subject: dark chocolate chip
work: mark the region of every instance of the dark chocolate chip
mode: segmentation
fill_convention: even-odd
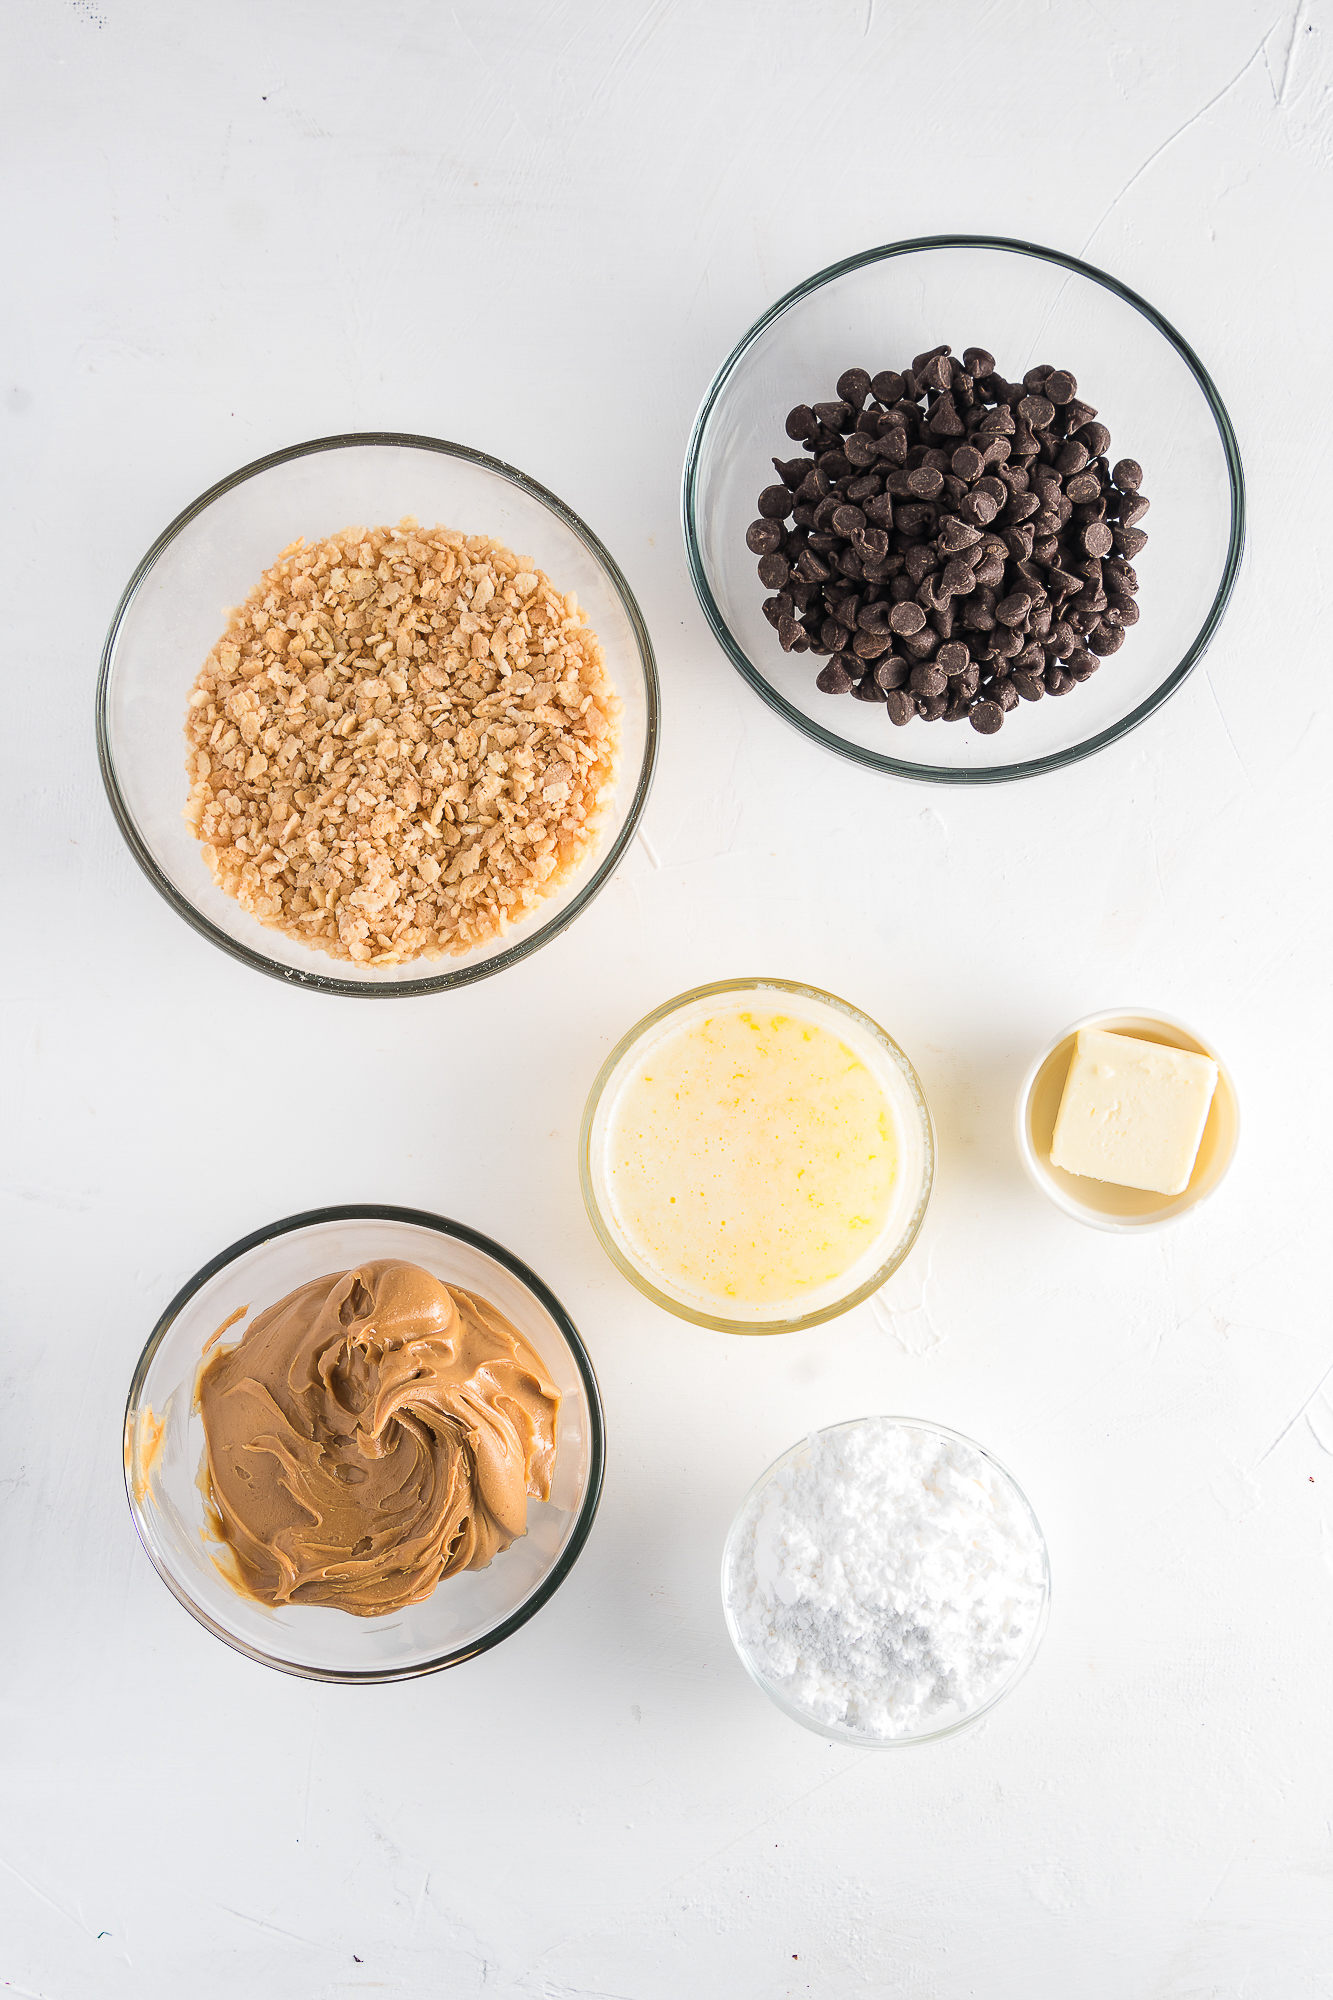
[[[1004,712],[999,702],[991,699],[979,700],[972,708],[969,717],[972,727],[980,733],[989,735],[995,733],[1003,726]]]
[[[780,590],[787,581],[789,574],[789,566],[785,558],[779,554],[770,554],[763,557],[758,564],[759,581],[769,590]]]
[[[861,410],[871,391],[871,378],[865,369],[853,368],[844,372],[836,381],[837,396],[857,411]]]
[[[823,692],[833,694],[846,693],[853,685],[852,679],[836,658],[829,661],[817,677],[816,686]]]
[[[1112,481],[1121,491],[1133,493],[1137,491],[1142,481],[1143,474],[1141,465],[1135,460],[1127,458],[1117,462],[1112,470]]]
[[[1066,371],[1057,370],[1046,377],[1042,386],[1042,394],[1055,406],[1065,406],[1074,400],[1077,392],[1077,383],[1073,375]]]
[[[784,484],[766,487],[759,496],[758,507],[761,516],[770,519],[780,519],[791,513],[795,503],[790,489]]]
[[[1112,532],[1103,522],[1098,521],[1090,524],[1083,529],[1080,536],[1081,545],[1089,557],[1098,558],[1108,555],[1112,547]]]
[[[890,626],[894,632],[904,636],[913,635],[920,632],[926,623],[925,613],[918,604],[911,601],[900,601],[894,605],[890,615]]]
[[[783,531],[777,519],[765,518],[752,523],[746,533],[746,545],[755,555],[768,555],[779,549],[783,539]]]
[[[899,727],[906,725],[916,713],[915,701],[901,686],[888,691],[886,695],[886,708],[890,722]]]

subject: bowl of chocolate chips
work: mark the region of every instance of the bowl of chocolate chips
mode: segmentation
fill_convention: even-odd
[[[1052,250],[999,238],[939,237],[878,247],[820,272],[781,298],[743,337],[710,384],[691,435],[683,482],[683,527],[694,588],[725,654],[769,705],[823,747],[888,773],[936,782],[992,782],[1033,775],[1089,755],[1147,719],[1187,677],[1219,627],[1238,571],[1244,542],[1244,482],[1233,429],[1215,386],[1193,350],[1150,304],[1104,273]]]

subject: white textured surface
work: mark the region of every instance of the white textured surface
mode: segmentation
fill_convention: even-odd
[[[1293,1061],[1327,1027],[1328,483],[1325,472],[1331,50],[1327,0],[917,7],[877,0],[377,7],[22,0],[8,11],[3,275],[6,735],[6,1263],[1,1448],[0,1982],[43,2000],[490,1994],[523,2000],[676,2000],[676,1996],[1303,2000],[1333,1992],[1329,1664],[1333,1627],[1333,1353],[1327,1304],[1328,1081]],[[423,429],[488,447],[556,487],[610,543],[640,595],[664,673],[665,742],[643,842],[575,930],[504,978],[437,1001],[360,1004],[281,990],[197,941],[139,877],[102,801],[89,724],[100,637],[127,573],[174,511],[233,466],[297,438],[356,426]],[[946,228],[993,229],[1084,252],[1151,298],[1207,358],[1238,427],[1251,487],[1250,558],[1208,662],[1148,727],[1069,773],[1013,789],[953,794],[894,785],[807,751],[724,664],[691,599],[675,522],[678,461],[709,372],[752,318],[792,281],[864,244]],[[597,1529],[568,1586],[502,1651],[438,1679],[377,1691],[313,1688],[231,1657],[173,1603],[133,1541],[120,1484],[120,1412],[131,1364],[162,1303],[214,1249],[275,1214],[350,1197],[437,1206],[501,1237],[545,1275],[587,1334],[608,1403],[610,1466]],[[918,1063],[941,1129],[939,1184],[922,1240],[880,1304],[781,1343],[729,1341],[655,1314],[608,1267],[581,1215],[573,1148],[585,1086],[624,1027],[673,990],[738,971],[776,971],[833,988],[880,1018]],[[783,1720],[748,1682],[724,1635],[716,1563],[729,1517],[758,1471],[807,1427],[880,1408],[929,1415],[979,1438],[1015,1468],[1051,1541],[1055,1610],[1037,1668],[977,1734],[902,1757],[831,1749]],[[1010,1097],[1032,1051],[1067,1020],[1114,1004],[1152,1004],[1201,1024],[1233,1066],[1246,1119],[1238,1165],[1214,1203],[1142,1244],[1085,1231],[1042,1204],[1012,1155]],[[272,1079],[310,1080],[268,1114]]]

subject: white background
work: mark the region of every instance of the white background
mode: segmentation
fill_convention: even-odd
[[[1298,2000],[1333,1993],[1333,1383],[1328,1301],[1329,268],[1330,18],[1326,0],[966,0],[489,5],[11,0],[5,11],[3,329],[6,1221],[0,1444],[0,1989],[48,2000],[299,2000],[366,1993],[593,2000],[899,1994],[927,2000]],[[439,999],[368,1003],[284,990],[196,939],[141,877],[115,831],[95,769],[91,705],[101,637],[126,577],[159,528],[202,489],[246,460],[305,436],[378,426],[446,435],[506,457],[558,491],[610,545],[638,594],[660,655],[665,734],[642,841],[574,929],[503,977]],[[687,428],[714,366],[780,291],[846,252],[942,228],[1018,234],[1086,256],[1148,296],[1205,357],[1236,422],[1250,485],[1249,557],[1206,663],[1150,724],[1085,765],[1018,787],[950,792],[894,783],[817,754],[759,703],[712,643],[687,582],[676,517]],[[498,1652],[439,1678],[371,1691],[304,1685],[229,1654],[171,1600],[134,1540],[120,1480],[120,1412],[133,1361],[166,1299],[218,1247],[281,1213],[350,1198],[424,1205],[493,1233],[544,1275],[584,1330],[607,1401],[609,1474],[589,1548],[555,1600]],[[753,1343],[707,1334],[650,1309],[606,1263],[581,1212],[574,1145],[585,1089],[614,1039],[672,991],[735,972],[777,972],[833,988],[881,1019],[918,1063],[940,1127],[940,1175],[922,1240],[881,1301],[809,1334]],[[757,1471],[807,1427],[886,1408],[941,1419],[1010,1462],[1047,1527],[1057,1586],[1049,1637],[1031,1676],[978,1732],[921,1752],[832,1749],[771,1710],[730,1653],[715,1582],[724,1527]],[[1011,1095],[1032,1052],[1070,1018],[1131,1002],[1196,1022],[1233,1065],[1246,1121],[1238,1164],[1216,1202],[1171,1233],[1124,1243],[1064,1221],[1023,1180],[1010,1140]]]

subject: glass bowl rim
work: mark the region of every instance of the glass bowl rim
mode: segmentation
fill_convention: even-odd
[[[585,1209],[601,1246],[622,1274],[650,1301],[674,1315],[715,1331],[731,1334],[765,1336],[801,1331],[842,1315],[878,1291],[909,1254],[922,1227],[933,1188],[937,1148],[934,1120],[921,1080],[909,1057],[879,1023],[852,1003],[811,984],[774,976],[754,975],[707,983],[674,996],[640,1019],[619,1040],[599,1069],[586,1101],[579,1135],[579,1174]],[[590,1158],[592,1128],[606,1088],[616,1068],[638,1040],[661,1021],[701,999],[729,993],[771,988],[813,999],[853,1018],[884,1047],[904,1074],[921,1114],[925,1159],[922,1189],[905,1235],[899,1238],[892,1257],[847,1297],[805,1315],[773,1321],[737,1321],[693,1308],[663,1292],[633,1266],[621,1249],[603,1215],[594,1189]]]
[[[636,599],[622,571],[596,534],[553,492],[507,462],[457,442],[411,433],[369,431],[335,434],[293,444],[245,464],[202,492],[161,531],[135,568],[117,604],[103,644],[95,698],[98,762],[111,810],[127,846],[152,885],[193,930],[237,960],[288,985],[352,998],[381,999],[412,997],[455,989],[505,970],[560,935],[599,893],[635,836],[653,782],[660,735],[660,686],[651,638]],[[307,456],[358,447],[412,448],[460,459],[500,477],[546,508],[585,548],[605,574],[631,626],[643,676],[647,710],[643,759],[623,824],[615,838],[594,854],[591,875],[562,911],[484,961],[412,979],[360,982],[329,973],[286,965],[219,929],[166,875],[138,827],[118,780],[110,739],[108,701],[114,659],[123,626],[138,593],[163,553],[184,529],[217,500],[261,473]]]
[[[155,1323],[132,1374],[124,1416],[124,1484],[136,1534],[157,1575],[195,1620],[229,1647],[257,1663],[299,1678],[338,1684],[378,1684],[420,1678],[482,1655],[519,1629],[547,1602],[569,1573],[587,1541],[600,1502],[605,1470],[605,1421],[600,1391],[588,1351],[570,1316],[547,1285],[514,1253],[468,1225],[423,1210],[395,1205],[352,1203],[326,1206],[289,1215],[247,1234],[213,1256],[178,1290]],[[338,1221],[394,1221],[424,1228],[471,1246],[504,1267],[530,1291],[555,1322],[570,1351],[582,1384],[588,1412],[590,1472],[569,1539],[547,1574],[515,1610],[482,1637],[425,1662],[386,1669],[338,1670],[297,1664],[267,1653],[224,1629],[201,1608],[160,1561],[142,1524],[131,1473],[135,1417],[148,1371],[162,1343],[181,1311],[214,1275],[246,1253],[280,1236]]]
[[[909,1749],[941,1740],[972,1728],[1007,1696],[1027,1674],[1041,1648],[1049,1622],[1053,1585],[1048,1540],[1027,1494],[1004,1460],[969,1436],[931,1419],[886,1413],[871,1413],[814,1429],[788,1447],[755,1479],[734,1515],[724,1543],[720,1579],[724,1621],[738,1659],[757,1686],[783,1714],[825,1739],[847,1747],[877,1750]],[[766,1677],[748,1655],[739,1638],[727,1596],[728,1571],[734,1539],[750,1504],[787,1460],[810,1441],[869,1423],[885,1423],[946,1438],[974,1450],[1009,1481],[1036,1533],[1042,1559],[1043,1599],[1033,1636],[1015,1671],[988,1699],[966,1715],[939,1728],[896,1737],[878,1738],[818,1722]]]
[[[783,294],[744,334],[717,371],[704,394],[687,445],[681,488],[681,522],[688,568],[697,597],[712,632],[734,667],[771,709],[824,748],[868,768],[916,782],[969,785],[1007,782],[1064,768],[1112,744],[1143,722],[1181,686],[1212,641],[1231,598],[1246,543],[1246,506],[1244,473],[1234,428],[1216,386],[1194,350],[1158,310],[1130,287],[1081,258],[1025,240],[991,235],[947,234],[912,238],[870,248],[821,269]],[[915,764],[846,741],[801,712],[756,668],[730,632],[708,582],[696,529],[699,465],[704,435],[717,400],[759,336],[791,307],[827,284],[865,266],[910,253],[959,248],[995,251],[1049,262],[1096,283],[1130,305],[1174,347],[1196,381],[1216,423],[1228,471],[1231,505],[1230,537],[1220,582],[1202,626],[1181,660],[1136,707],[1114,723],[1066,749],[1022,761],[975,769]]]

